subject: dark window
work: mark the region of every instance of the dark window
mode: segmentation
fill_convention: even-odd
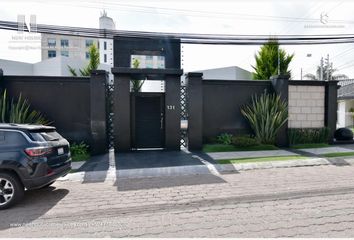
[[[49,130],[51,131],[34,131],[30,132],[31,138],[35,141],[43,142],[50,141],[55,141],[63,138],[62,137],[59,133],[55,132],[57,131]]]
[[[104,41],[104,50],[107,50],[107,43],[108,42]]]
[[[11,147],[21,146],[27,144],[27,142],[25,138],[21,133],[12,131],[4,131],[0,133],[0,138],[1,146],[13,146]]]
[[[85,43],[86,43],[86,47],[91,47],[89,46],[93,45],[93,40],[91,39],[87,39]]]
[[[104,62],[107,62],[107,56],[108,55],[104,54]]]
[[[54,38],[48,38],[47,42],[48,40],[48,47],[56,47],[56,39]]]
[[[90,57],[90,56],[89,52],[86,52],[85,55],[86,59],[89,59]]]
[[[69,40],[67,39],[61,39],[61,47],[69,47]]]
[[[51,58],[56,57],[56,51],[54,50],[49,50],[48,53],[48,58]]]

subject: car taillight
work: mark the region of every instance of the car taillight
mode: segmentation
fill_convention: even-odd
[[[25,152],[28,156],[33,157],[37,157],[41,156],[46,155],[52,152],[52,148],[42,147],[37,147],[33,148],[29,148],[25,149]]]

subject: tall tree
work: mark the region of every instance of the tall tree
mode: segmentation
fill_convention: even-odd
[[[100,63],[99,56],[99,52],[96,46],[94,44],[90,46],[89,51],[89,62],[87,66],[82,69],[79,69],[80,75],[83,76],[90,76],[92,71],[95,70],[97,70]],[[68,65],[68,68],[70,72],[73,76],[78,76],[76,69],[75,69]]]
[[[280,48],[278,41],[274,39],[270,39],[267,43],[262,46],[259,52],[255,55],[256,65],[252,66],[254,70],[253,75],[253,80],[269,80],[271,76],[278,74],[278,66],[280,70],[280,74],[286,74],[291,76],[291,71],[287,69],[295,54],[288,55],[284,50]],[[278,62],[278,56],[279,58],[279,65]]]
[[[323,75],[322,75],[324,80],[327,80],[327,75],[329,78],[328,80],[342,80],[350,78],[347,75],[343,74],[333,74],[338,71],[337,69],[333,68],[333,67],[332,63],[331,65],[325,65],[323,68]],[[306,78],[310,80],[320,80],[321,78],[321,67],[317,65],[316,74],[311,74],[309,73],[304,75],[304,78]]]

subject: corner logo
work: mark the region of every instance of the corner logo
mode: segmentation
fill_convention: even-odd
[[[37,31],[36,15],[30,15],[30,20],[29,24],[26,24],[26,19],[25,15],[18,15],[17,18],[18,32],[23,33],[25,31],[27,31],[31,33],[36,33]]]
[[[320,22],[323,24],[327,24],[329,20],[329,18],[328,13],[322,12],[320,15]]]

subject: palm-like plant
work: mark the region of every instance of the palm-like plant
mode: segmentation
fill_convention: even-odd
[[[97,70],[100,63],[99,56],[99,52],[96,46],[94,44],[90,46],[89,51],[89,56],[90,56],[88,65],[82,69],[79,69],[80,75],[83,76],[90,76],[93,70]],[[78,76],[78,74],[74,68],[68,65],[69,72],[73,75],[71,76]]]
[[[37,124],[41,124],[45,125],[49,123],[40,112],[31,109],[27,99],[22,98],[21,94],[17,99],[12,98],[10,102],[7,96],[7,91],[5,90],[2,94],[0,100],[0,122],[7,123],[20,123]]]
[[[146,80],[136,79],[132,79],[131,82],[132,84],[132,88],[134,92],[139,92],[141,89],[145,81]],[[139,68],[140,64],[140,61],[138,59],[134,59],[132,64],[135,69]]]
[[[284,50],[280,48],[277,40],[270,39],[269,42],[263,45],[257,55],[255,55],[256,65],[251,67],[254,69],[253,78],[255,80],[269,80],[271,76],[278,74],[278,68],[280,68],[280,74],[287,75],[291,76],[291,71],[287,69],[295,54],[288,55]],[[278,56],[279,58],[279,65],[278,62]]]
[[[323,69],[323,79],[327,79],[327,75],[329,78],[329,80],[343,80],[348,79],[348,76],[344,74],[333,74],[338,71],[338,70],[332,67],[333,66],[328,67],[327,64]],[[321,67],[317,65],[316,74],[311,74],[309,73],[304,75],[304,78],[306,78],[310,80],[320,80],[321,78]],[[327,74],[328,72],[328,76]]]
[[[255,139],[259,142],[263,144],[274,144],[275,142],[277,133],[282,126],[287,122],[288,116],[287,103],[281,99],[279,95],[263,93],[262,95],[258,97],[256,96],[252,97],[252,102],[250,105],[242,107],[241,111],[244,116],[249,122],[252,129],[255,135]]]

